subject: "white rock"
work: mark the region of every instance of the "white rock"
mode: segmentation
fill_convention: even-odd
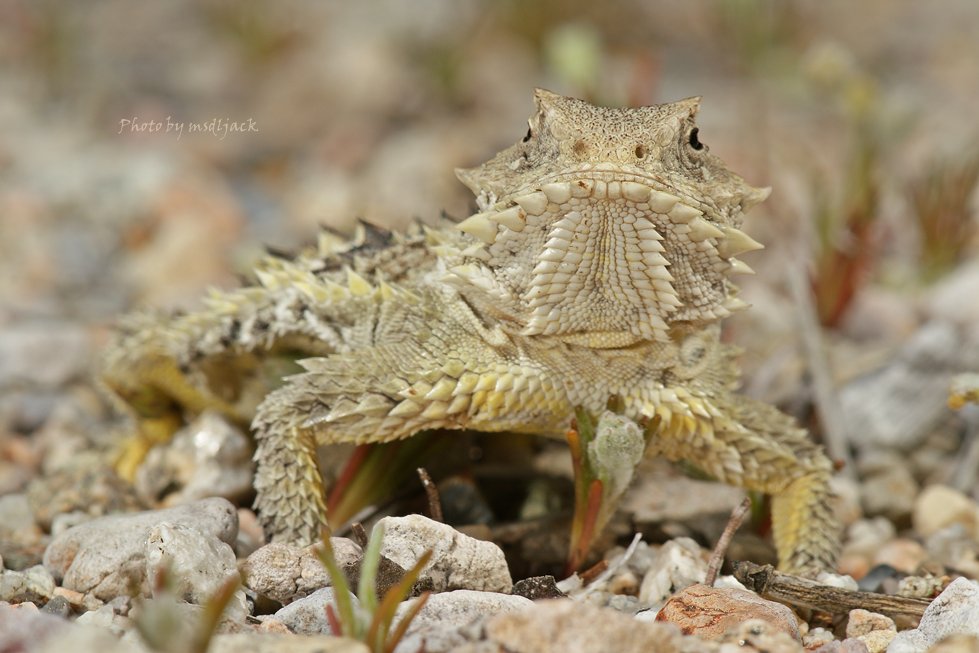
[[[88,611],[78,616],[75,621],[78,625],[94,627],[110,631],[117,636],[122,634],[126,625],[128,625],[128,620],[124,617],[116,615],[111,605],[106,604],[93,611]]]
[[[284,543],[269,543],[251,554],[241,566],[246,586],[260,595],[284,605],[309,595],[319,589],[331,585],[329,575],[316,554],[314,546],[300,547]],[[358,564],[362,556],[361,548],[347,538],[331,538],[336,560],[341,569],[351,568]]]
[[[153,528],[163,522],[188,526],[215,537],[229,545],[235,541],[237,530],[237,514],[234,506],[224,499],[213,498],[164,510],[109,516],[93,520],[69,529],[54,539],[44,553],[44,565],[61,584],[68,589],[91,594],[104,601],[134,591],[141,596],[148,596],[151,590],[146,571],[146,545]]]
[[[175,487],[180,489],[166,496],[167,504],[178,504],[210,497],[223,497],[235,502],[252,491],[253,464],[251,459],[252,447],[250,440],[242,431],[216,412],[206,411],[176,434],[170,443],[151,449],[136,475],[135,486],[140,495],[148,501],[158,500]]]
[[[229,581],[239,578],[235,554],[230,546],[213,535],[205,534],[193,527],[177,523],[163,522],[152,529],[147,539],[145,553],[148,577],[153,580],[162,570],[167,572],[173,584],[173,591],[184,600],[193,604],[202,605],[221,589]],[[244,591],[239,587],[225,609],[224,618],[242,622],[249,612]]]
[[[403,517],[386,517],[377,524],[385,529],[381,554],[407,570],[414,565],[427,549],[433,552],[432,558],[420,575],[419,582],[431,581],[433,591],[439,592],[458,589],[468,589],[494,592],[509,593],[512,588],[512,579],[502,550],[492,542],[480,541],[465,535],[449,526],[418,515],[410,515]]]
[[[272,618],[286,625],[290,631],[297,634],[308,635],[324,634],[329,635],[334,634],[326,617],[326,606],[332,606],[336,610],[335,590],[331,587],[324,587],[303,598],[298,599],[274,613]],[[351,595],[351,599],[356,609],[359,608],[359,602],[355,596]]]
[[[667,542],[662,546],[644,578],[639,591],[639,602],[645,606],[659,606],[676,591],[697,583],[702,583],[706,577],[707,565],[700,548],[691,538],[677,538]]]
[[[55,585],[54,579],[48,570],[40,564],[21,571],[4,570],[0,565],[0,601],[7,601],[13,603],[19,603],[28,601],[40,604],[44,603],[54,595]]]
[[[859,591],[859,586],[855,579],[848,575],[842,574],[837,574],[823,571],[819,573],[816,579],[819,584],[844,589],[850,591]]]
[[[979,583],[961,577],[954,580],[926,609],[917,628],[899,632],[887,648],[887,653],[921,653],[944,638],[954,634],[979,635]]]
[[[370,653],[365,644],[348,639],[324,635],[306,636],[281,635],[258,633],[235,633],[233,634],[218,634],[213,637],[208,648],[208,653]]]
[[[431,595],[409,626],[405,636],[395,649],[396,653],[412,653],[422,649],[429,653],[437,653],[450,650],[479,636],[475,625],[494,615],[523,611],[533,608],[534,602],[524,597],[506,594],[468,590],[457,590]],[[418,599],[409,599],[400,605],[395,616],[394,628]]]
[[[846,633],[846,638],[856,638],[863,642],[870,653],[883,653],[898,632],[893,620],[887,616],[862,609],[854,609],[849,612]]]

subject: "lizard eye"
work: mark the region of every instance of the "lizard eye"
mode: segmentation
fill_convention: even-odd
[[[523,137],[522,142],[525,143],[529,141],[532,137],[533,135],[531,126],[530,128],[529,126],[526,135]]]
[[[695,127],[689,132],[689,136],[688,138],[690,146],[695,150],[702,150],[704,147],[703,143],[701,143],[698,137],[699,132],[699,128]]]

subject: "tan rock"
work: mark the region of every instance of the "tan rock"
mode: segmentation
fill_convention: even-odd
[[[923,537],[927,537],[952,524],[962,524],[970,532],[975,532],[979,521],[979,508],[974,501],[962,493],[950,487],[939,485],[932,485],[925,488],[918,496],[914,506],[912,518],[914,530]]]
[[[861,609],[850,610],[846,631],[846,637],[859,639],[866,647],[869,653],[883,653],[898,632],[894,621],[887,616]]]
[[[928,556],[923,546],[916,541],[905,538],[898,538],[883,545],[873,558],[871,567],[881,564],[887,564],[897,570],[907,574],[914,574]]]
[[[756,619],[766,622],[778,630],[786,633],[798,641],[802,641],[796,618],[792,611],[785,605],[763,599],[753,592],[734,588],[713,588],[698,583],[674,594],[657,614],[656,621],[676,624],[684,634],[694,634],[705,639],[719,639],[724,633],[748,620]]]
[[[495,616],[486,623],[485,632],[490,641],[512,653],[590,653],[594,651],[614,650],[618,653],[646,653],[653,650],[659,653],[695,652],[708,650],[706,643],[698,648],[696,640],[687,642],[676,628],[668,624],[641,622],[613,610],[564,599],[538,601],[531,609]],[[681,642],[690,644],[681,649]]]

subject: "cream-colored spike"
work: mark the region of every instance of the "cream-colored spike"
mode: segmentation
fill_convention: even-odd
[[[485,249],[483,245],[473,245],[461,251],[462,255],[475,258],[487,262],[491,260],[491,256]]]
[[[700,216],[704,213],[700,210],[682,203],[678,202],[669,211],[668,215],[674,222],[687,223]]]
[[[318,236],[317,245],[317,251],[320,256],[329,256],[339,252],[345,251],[349,246],[349,242],[341,236],[325,230],[321,230]]]
[[[503,225],[512,230],[518,232],[522,231],[526,225],[526,219],[527,213],[520,206],[515,206],[495,214],[488,214],[488,218],[493,221]]]
[[[546,209],[549,199],[547,195],[541,191],[537,191],[523,196],[515,198],[516,203],[520,205],[527,213],[535,216],[543,214]]]
[[[425,395],[425,399],[436,401],[445,401],[451,398],[456,387],[457,383],[455,379],[443,378],[436,383],[429,392]]]
[[[666,214],[679,202],[679,198],[671,194],[664,192],[655,190],[651,190],[648,202],[652,210],[660,214]]]
[[[629,181],[623,181],[621,184],[622,194],[628,199],[638,203],[646,202],[650,197],[652,190],[647,185]]]
[[[256,269],[255,274],[262,286],[270,290],[275,290],[281,287],[281,283],[279,277],[260,269]]]
[[[751,190],[744,195],[741,202],[742,210],[746,211],[766,200],[770,195],[772,191],[772,187],[762,187],[760,188],[751,188]]]
[[[459,230],[474,236],[486,243],[494,243],[498,230],[498,225],[489,219],[485,213],[477,213],[464,220],[456,226]]]
[[[347,275],[347,284],[352,295],[357,296],[362,296],[370,294],[373,290],[373,288],[369,282],[351,269],[347,267],[346,271]]]
[[[719,241],[717,248],[722,258],[731,258],[743,253],[765,248],[762,244],[756,241],[741,230],[731,227],[724,228],[724,238]]]
[[[689,235],[692,240],[699,242],[711,238],[719,238],[724,236],[724,232],[720,229],[701,217],[695,217],[687,223],[690,230]]]
[[[379,282],[378,287],[379,293],[382,300],[389,300],[394,297],[396,293],[394,288],[383,280]]]
[[[422,406],[421,404],[410,399],[405,399],[393,408],[388,414],[389,417],[406,417],[415,415],[422,411]]]
[[[295,282],[294,286],[310,299],[315,302],[320,303],[324,303],[330,301],[330,293],[319,283]]]
[[[446,414],[451,415],[456,414],[465,410],[468,408],[470,401],[470,395],[460,395],[453,398],[446,409]]]
[[[739,311],[744,310],[750,307],[750,304],[739,298],[731,296],[726,299],[723,304],[725,308],[733,313]]]
[[[735,258],[729,259],[730,267],[729,273],[734,274],[745,274],[752,275],[756,273],[752,268],[742,261]]]
[[[442,419],[446,417],[448,413],[449,404],[446,402],[436,401],[429,404],[421,414],[421,417],[428,419]]]

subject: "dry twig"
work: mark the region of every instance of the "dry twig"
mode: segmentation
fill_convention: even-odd
[[[366,531],[362,523],[357,520],[350,525],[350,529],[352,538],[357,544],[363,548],[367,546],[369,539]]]
[[[745,497],[732,511],[726,527],[718,539],[709,561],[704,584],[708,586],[713,586],[729,546],[734,534],[744,521],[751,504],[750,497]]]
[[[438,522],[443,522],[443,516],[441,502],[439,492],[436,485],[425,468],[419,467],[417,471],[427,496],[429,512],[431,519]]]
[[[845,614],[853,609],[860,608],[892,617],[905,617],[920,618],[930,603],[928,599],[912,598],[861,591],[855,591],[823,585],[809,579],[775,571],[771,565],[759,565],[748,562],[734,562],[734,576],[747,587],[766,598],[793,605],[835,614]]]

